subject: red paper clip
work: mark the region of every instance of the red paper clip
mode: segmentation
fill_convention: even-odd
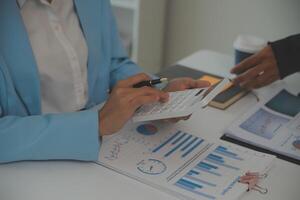
[[[262,194],[266,194],[268,193],[268,189],[260,186],[259,187],[258,182],[262,179],[263,179],[267,178],[267,174],[260,174],[256,172],[247,172],[246,174],[240,177],[239,182],[244,184],[248,184],[248,189],[247,191],[253,190],[257,191]]]

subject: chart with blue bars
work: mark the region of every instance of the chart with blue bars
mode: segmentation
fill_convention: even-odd
[[[163,141],[152,149],[152,153],[156,154],[160,154],[165,159],[177,157],[177,158],[184,159],[189,158],[196,153],[205,146],[205,142],[207,144],[204,140],[196,136],[194,136],[185,132],[179,131],[176,132],[170,135],[170,136]]]
[[[207,154],[204,158],[197,162],[196,166],[191,169],[182,177],[177,180],[174,185],[194,195],[199,197],[199,199],[207,199],[211,200],[218,199],[218,196],[223,195],[232,188],[232,180],[234,180],[233,174],[240,174],[240,167],[245,159],[240,156],[238,151],[230,149],[231,148],[219,145]]]

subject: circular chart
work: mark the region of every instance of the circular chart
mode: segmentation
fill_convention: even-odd
[[[141,124],[143,125],[139,125],[137,128],[137,132],[143,135],[146,135],[147,136],[156,134],[158,132],[158,128],[152,124]]]
[[[137,169],[141,172],[145,174],[152,175],[156,175],[164,173],[166,171],[167,167],[162,161],[154,159],[146,159],[148,160],[143,160],[137,164]]]
[[[295,140],[293,143],[293,145],[296,149],[300,150],[300,140]]]

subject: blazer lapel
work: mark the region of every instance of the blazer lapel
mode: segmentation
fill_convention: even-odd
[[[100,66],[98,66],[101,62],[101,56],[104,52],[101,48],[101,39],[102,37],[100,20],[102,15],[101,16],[102,1],[96,0],[74,0],[76,9],[79,19],[87,44],[89,52],[88,65],[88,76],[89,92],[89,96],[91,97],[95,87],[96,82],[100,72]],[[94,22],[100,22],[98,24]],[[90,101],[92,100],[90,97]]]
[[[40,90],[40,85],[39,76],[35,60],[29,40],[28,35],[21,16],[16,0],[1,0],[0,7],[0,52],[2,53],[12,79],[14,83],[16,92],[26,108],[31,115],[39,114],[41,113]]]

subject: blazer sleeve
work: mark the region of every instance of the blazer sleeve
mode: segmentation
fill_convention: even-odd
[[[279,69],[280,75],[282,79],[287,76],[299,71],[300,71],[300,34],[298,34],[286,38],[284,39],[273,42],[270,43],[271,46],[277,61],[277,64]]]
[[[0,163],[4,163],[16,161],[29,160],[70,160],[93,161],[98,160],[99,146],[96,118],[97,113],[89,111],[84,112],[56,115],[34,116],[21,117],[13,116],[5,116],[0,119]]]
[[[7,109],[8,99],[7,83],[0,67],[0,143],[0,163],[5,163],[26,160],[68,160],[95,161],[98,159],[99,149],[100,148],[98,132],[98,113],[95,111],[86,111],[74,113],[28,116],[20,116],[16,114],[8,113]]]
[[[119,33],[117,27],[115,18],[113,14],[111,5],[109,0],[104,0],[104,2],[105,10],[108,22],[110,29],[110,37],[111,51],[112,59],[111,57],[110,79],[110,86],[111,88],[120,80],[124,79],[142,72],[141,68],[136,65],[131,59],[129,59],[120,39]]]

